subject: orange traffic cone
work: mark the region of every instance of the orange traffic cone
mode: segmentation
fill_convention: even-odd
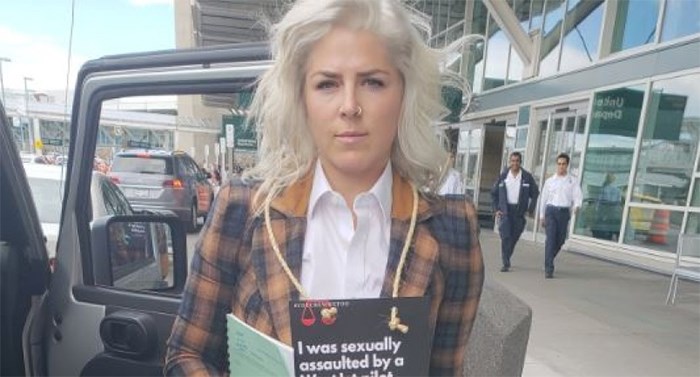
[[[667,245],[667,238],[670,222],[670,210],[656,209],[654,213],[647,240],[648,242],[663,245]]]

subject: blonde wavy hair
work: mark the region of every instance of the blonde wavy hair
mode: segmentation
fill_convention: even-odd
[[[440,50],[431,49],[427,43],[431,35],[430,19],[397,0],[298,0],[278,23],[271,26],[270,37],[273,66],[260,77],[251,105],[251,124],[257,128],[259,143],[259,161],[256,166],[244,173],[243,179],[261,181],[254,202],[265,205],[288,186],[306,176],[318,156],[308,127],[303,100],[303,90],[308,56],[314,45],[335,26],[340,26],[373,32],[384,41],[404,81],[404,92],[397,137],[392,148],[391,159],[393,169],[427,195],[435,193],[447,169],[448,154],[438,140],[434,123],[443,117],[448,111],[442,103],[441,90],[442,85],[456,86],[468,95],[465,80],[457,75],[441,71],[440,65],[447,54],[454,53],[466,43],[465,37]],[[263,202],[258,202],[262,195],[266,198]]]

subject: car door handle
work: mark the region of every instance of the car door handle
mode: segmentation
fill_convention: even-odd
[[[157,347],[157,331],[155,322],[151,316],[145,313],[126,311],[119,311],[110,314],[103,319],[100,324],[100,335],[106,350],[130,358],[147,358]]]

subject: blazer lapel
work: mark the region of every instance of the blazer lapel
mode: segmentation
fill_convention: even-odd
[[[255,270],[257,283],[263,302],[269,302],[268,310],[278,339],[284,343],[291,344],[291,334],[289,308],[289,301],[299,299],[300,295],[279,261],[273,248],[263,216],[260,220],[254,232],[253,243],[252,262]],[[306,209],[311,185],[307,177],[287,188],[278,198],[272,201],[270,213],[272,231],[279,249],[296,280],[300,279],[304,239],[306,228]]]
[[[299,299],[299,294],[278,259],[271,243],[264,221],[260,221],[259,226],[255,229],[253,240],[252,263],[255,271],[257,284],[263,301],[270,305],[262,310],[268,309],[275,331],[279,340],[291,345],[291,337],[289,311],[289,301]],[[280,251],[294,276],[298,279],[300,275],[303,246],[303,237],[305,229],[305,219],[283,218],[278,217],[271,220],[272,229]]]
[[[424,223],[432,214],[430,206],[424,199],[420,198],[418,208],[418,217],[416,226],[407,257],[401,277],[399,292],[399,297],[415,297],[424,296],[429,285],[438,255],[439,247],[437,242],[430,233]],[[387,263],[384,281],[381,294],[382,297],[392,297],[393,285],[401,255],[410,225],[413,199],[410,184],[395,172],[392,190],[392,220],[389,256]]]

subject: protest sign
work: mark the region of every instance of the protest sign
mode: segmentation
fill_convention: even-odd
[[[298,301],[290,302],[290,314],[292,330],[292,345],[294,352],[295,375],[303,377],[319,377],[323,376],[346,377],[384,377],[428,375],[431,340],[428,319],[429,307],[428,298],[418,297],[416,298],[393,298],[316,301]],[[391,330],[388,325],[392,307],[397,307],[401,323],[407,326],[407,332]],[[325,308],[327,314],[333,307],[336,313],[331,316],[321,314]]]

